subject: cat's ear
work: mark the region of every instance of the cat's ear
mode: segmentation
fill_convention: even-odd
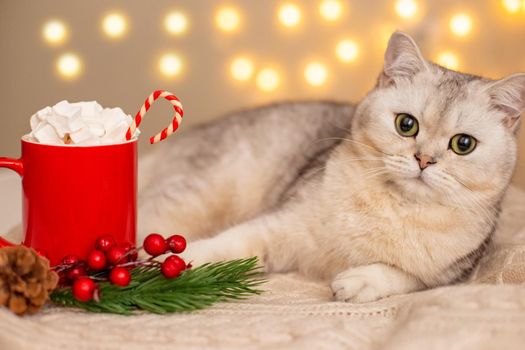
[[[417,45],[411,37],[401,32],[397,31],[392,34],[389,40],[387,49],[385,53],[384,64],[383,70],[378,81],[379,86],[383,87],[395,84],[396,80],[403,79],[410,79],[419,72],[429,69],[428,64],[422,55]]]
[[[493,107],[504,112],[504,125],[515,131],[520,116],[525,110],[525,73],[518,73],[489,84],[487,90]]]

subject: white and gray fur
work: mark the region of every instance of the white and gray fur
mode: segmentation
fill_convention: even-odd
[[[468,276],[490,243],[497,221],[500,200],[509,184],[517,158],[516,132],[520,114],[525,108],[525,74],[518,74],[496,81],[452,71],[426,61],[411,38],[398,32],[391,37],[377,85],[357,106],[327,102],[282,103],[238,113],[174,137],[142,161],[139,218],[139,232],[182,233],[191,239],[184,257],[198,264],[210,261],[259,256],[267,272],[298,271],[309,276],[330,280],[335,299],[356,302],[372,301],[387,296],[460,281]],[[396,131],[394,121],[397,113],[409,113],[419,120],[420,130],[416,137],[402,137]],[[476,150],[461,157],[449,149],[449,138],[459,133],[470,134],[478,140]],[[421,153],[431,156],[436,162],[422,171],[414,156]]]

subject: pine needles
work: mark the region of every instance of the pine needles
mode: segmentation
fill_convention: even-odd
[[[217,302],[234,299],[242,299],[254,294],[261,294],[259,287],[265,281],[258,265],[258,259],[255,257],[247,259],[242,259],[204,265],[184,271],[180,276],[174,279],[167,279],[161,273],[158,267],[144,266],[132,269],[132,282],[126,287],[115,286],[107,282],[99,283],[101,295],[100,301],[79,302],[73,297],[70,286],[55,290],[49,297],[55,304],[73,307],[79,307],[91,312],[125,314],[130,314],[138,310],[142,310],[160,314],[174,312],[192,311],[208,307]]]

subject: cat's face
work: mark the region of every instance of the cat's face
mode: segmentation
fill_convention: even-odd
[[[410,195],[462,205],[479,201],[482,197],[499,195],[508,185],[515,166],[517,148],[515,134],[519,115],[525,106],[525,75],[516,75],[508,79],[496,82],[447,70],[424,60],[412,40],[404,34],[397,33],[392,36],[386,56],[385,68],[378,82],[378,86],[366,97],[357,110],[352,128],[352,139],[367,146],[356,146],[361,157],[371,159],[362,161],[370,169],[369,176],[379,177],[397,186]]]

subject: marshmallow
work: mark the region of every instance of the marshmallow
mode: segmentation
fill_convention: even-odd
[[[91,132],[89,127],[84,127],[79,130],[73,133],[69,134],[70,137],[73,144],[84,145],[89,145],[100,144],[100,138],[95,135]]]
[[[131,116],[124,113],[121,108],[104,108],[95,101],[70,103],[66,100],[58,102],[54,107],[46,107],[40,110],[33,115],[30,120],[31,131],[29,138],[37,142],[49,144],[95,145],[104,144],[110,144],[124,142],[126,133],[132,121]],[[136,138],[139,133],[138,128],[135,135]]]
[[[129,123],[125,121],[120,121],[109,130],[106,131],[106,135],[103,139],[105,142],[122,137],[122,135],[125,135],[129,127]]]
[[[55,130],[50,124],[45,124],[47,125],[43,125],[36,130],[33,134],[34,137],[38,142],[46,144],[63,144],[64,142],[57,134]]]
[[[71,118],[68,121],[68,127],[70,132],[74,132],[80,130],[84,125],[85,124],[80,115],[77,116],[79,117]]]
[[[43,109],[37,112],[36,115],[40,120],[45,120],[47,115],[51,114],[52,112],[52,108],[48,106]]]
[[[54,111],[56,115],[57,114],[67,119],[72,118],[79,114],[81,112],[81,108],[80,108],[69,103],[68,101],[64,100],[65,101],[61,101],[51,108]]]
[[[96,136],[100,138],[104,136],[106,133],[103,123],[99,122],[88,122],[87,124],[91,133]]]
[[[81,113],[82,117],[91,118],[98,116],[102,112],[103,108],[102,106],[95,101],[91,101],[89,102],[83,102],[71,103],[71,106],[81,109]]]
[[[70,132],[70,131],[68,127],[68,122],[67,117],[62,117],[64,116],[53,114],[55,115],[50,115],[46,120],[46,122],[54,128],[57,134],[60,138],[64,138],[66,134]]]
[[[30,118],[30,125],[32,130],[36,130],[40,124],[41,120],[38,116],[39,115],[35,114]]]

